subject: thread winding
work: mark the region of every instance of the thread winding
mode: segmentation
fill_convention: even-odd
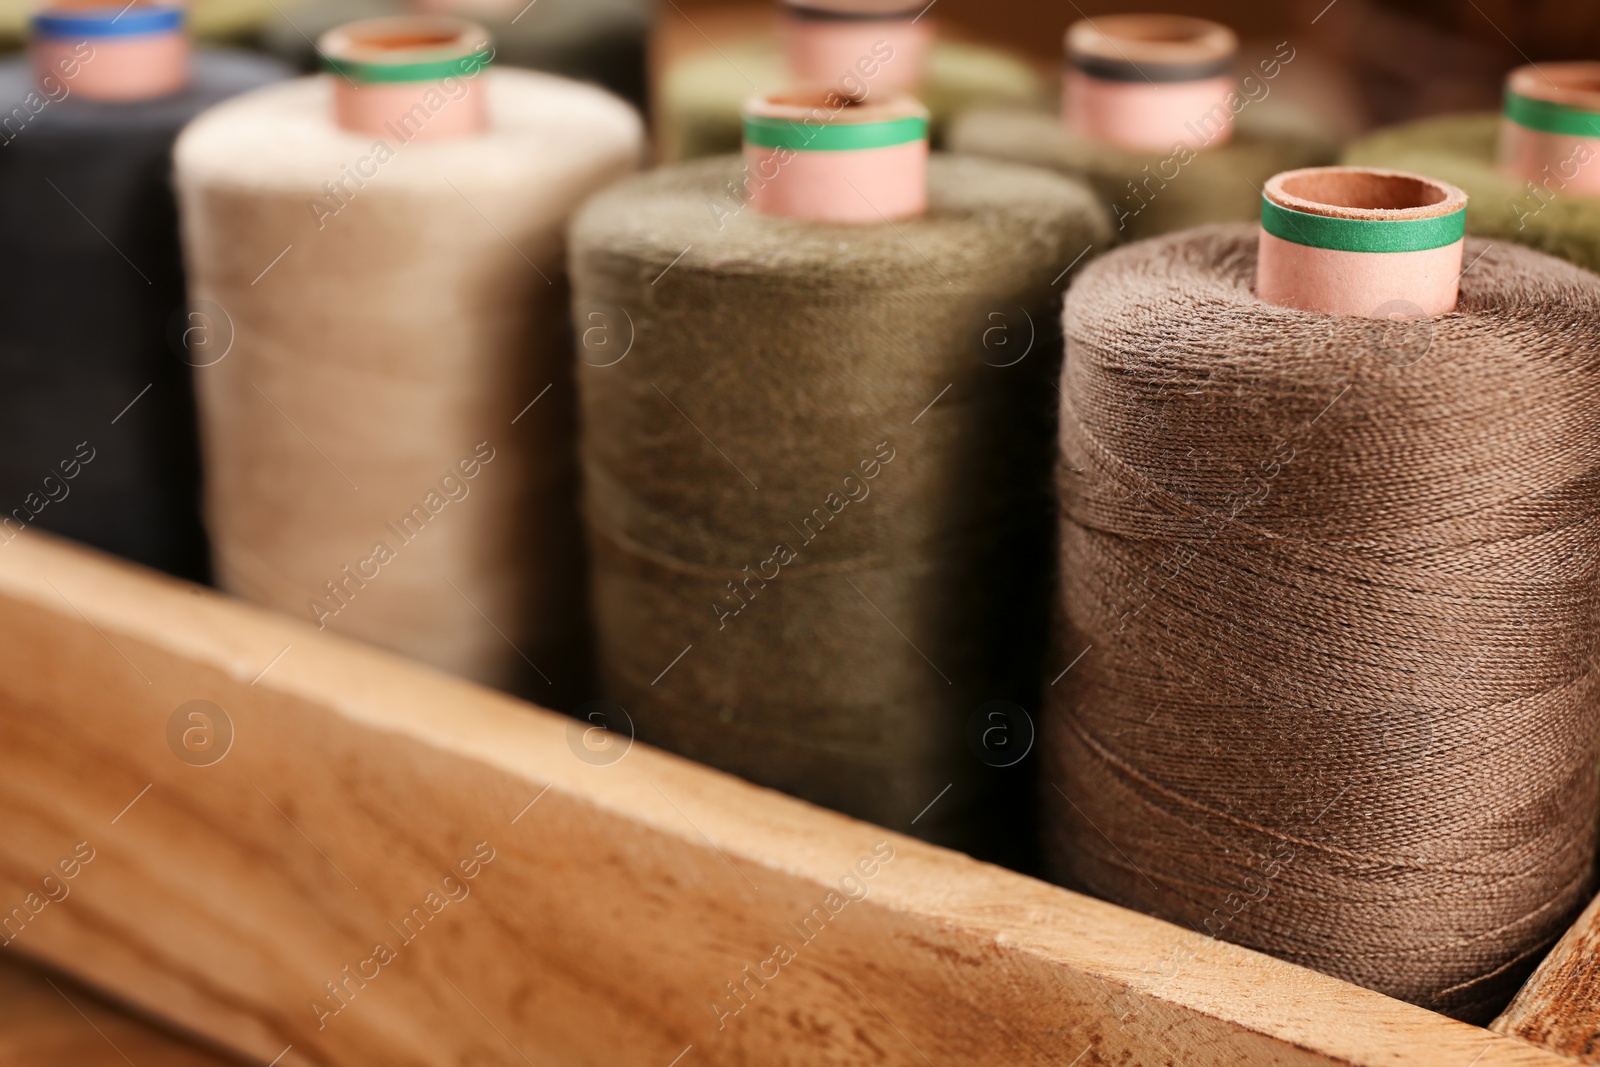
[[[218,307],[235,332],[231,353],[197,375],[206,478],[206,512],[219,584],[233,593],[492,685],[519,688],[552,707],[587,696],[570,334],[563,263],[565,224],[582,198],[633,169],[643,147],[639,120],[625,104],[598,90],[534,72],[492,69],[458,83],[442,110],[484,93],[490,126],[478,135],[429,141],[397,128],[378,136],[342,130],[331,119],[332,77],[299,79],[213,110],[186,129],[174,153],[193,297]]]
[[[939,840],[993,850],[976,823],[989,787],[1021,780],[986,768],[963,739],[968,720],[986,700],[1033,704],[1048,591],[1037,576],[1048,569],[1056,279],[1087,246],[1105,241],[1106,223],[1081,185],[1033,169],[936,157],[929,163],[929,212],[891,225],[827,225],[756,212],[708,212],[741,173],[735,159],[702,160],[635,177],[588,202],[573,225],[573,289],[580,323],[607,317],[632,343],[625,356],[580,351],[585,511],[591,541],[591,587],[606,696],[626,707],[642,739],[845,812]]]
[[[1583,901],[1591,883],[1597,803],[1594,628],[1600,581],[1600,279],[1529,250],[1468,239],[1459,311],[1436,318],[1389,323],[1265,306],[1250,292],[1256,235],[1244,226],[1197,230],[1124,249],[1094,264],[1072,290],[1065,318],[1068,353],[1062,384],[1060,665],[1082,656],[1053,689],[1044,756],[1047,839],[1054,876],[1104,897],[1467,1020],[1492,1015]]]

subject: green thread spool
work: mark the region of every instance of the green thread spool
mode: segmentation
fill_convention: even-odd
[[[999,770],[975,753],[966,733],[985,702],[1004,700],[1036,712],[1050,564],[1049,525],[1059,294],[1075,258],[1108,242],[1108,223],[1085,187],[1040,170],[935,154],[928,164],[928,211],[890,223],[826,224],[743,209],[713,214],[742,173],[735,159],[696,160],[633,178],[589,201],[570,231],[575,318],[582,328],[579,381],[591,586],[605,696],[627,709],[640,739],[879,824],[991,853],[1016,830],[985,837],[997,792],[1015,788],[1011,813],[1028,809],[1025,768]]]

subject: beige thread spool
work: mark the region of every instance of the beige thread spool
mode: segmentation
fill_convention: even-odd
[[[213,303],[233,325],[233,351],[198,376],[207,475],[206,507],[220,583],[237,594],[493,685],[521,687],[543,703],[585,696],[581,549],[576,512],[569,314],[563,272],[564,232],[569,215],[590,193],[635,168],[642,151],[640,120],[624,103],[595,88],[532,72],[493,69],[440,82],[451,95],[425,119],[454,132],[437,138],[353,132],[335,122],[336,75],[306,78],[232,102],[203,116],[186,131],[175,154],[193,296]],[[479,94],[488,124],[472,133],[446,114]],[[411,59],[404,49],[379,49],[374,58]]]

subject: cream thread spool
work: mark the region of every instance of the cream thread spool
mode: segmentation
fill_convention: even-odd
[[[38,80],[70,74],[73,92],[85,99],[103,101],[136,101],[166,96],[182,90],[190,80],[190,49],[184,29],[184,7],[174,4],[131,3],[127,5],[58,1],[34,16],[29,54]]]
[[[928,110],[906,95],[877,104],[859,102],[832,92],[801,92],[752,98],[744,110],[744,154],[752,204],[758,211],[824,222],[868,224],[917,215],[927,210]]]
[[[493,54],[487,31],[477,24],[446,16],[400,16],[362,21],[327,32],[319,42],[325,69],[334,75],[334,106],[337,123],[351,131],[394,136],[403,142],[460,136],[483,130],[489,121],[485,93],[469,93],[457,100],[445,91],[445,79],[474,77],[485,69]]]
[[[903,0],[787,0],[783,4],[782,36],[788,71],[795,85],[836,86],[849,79],[860,79],[864,84],[885,94],[911,90],[924,80],[932,35],[930,23],[920,19],[927,5],[907,6]]]
[[[336,121],[341,74],[304,78],[233,101],[190,124],[175,154],[193,296],[223,308],[237,329],[231,354],[198,376],[206,463],[206,507],[219,583],[237,595],[483,682],[525,691],[553,707],[588,695],[580,533],[576,505],[570,318],[561,257],[567,221],[583,199],[636,167],[643,150],[642,126],[632,108],[601,90],[547,74],[497,68],[443,79],[450,103],[429,116],[429,126],[482,95],[489,122],[450,123],[453,136],[358,132]],[[479,38],[460,20],[434,19],[431,24],[463,44],[430,61],[466,62]],[[370,41],[393,22],[347,26],[346,40]],[[405,64],[417,58],[404,46],[375,53]]]
[[[1257,295],[1266,303],[1339,315],[1386,318],[1400,308],[1403,317],[1436,316],[1455,310],[1459,293],[1467,198],[1465,192],[1444,182],[1403,172],[1354,167],[1324,167],[1284,172],[1267,181],[1264,191],[1258,251]]]
[[[1498,166],[1509,177],[1544,187],[1553,179],[1561,190],[1600,197],[1600,145],[1600,63],[1572,62],[1516,68],[1507,78],[1498,144]]]
[[[1133,14],[1104,16],[1075,22],[1066,33],[1066,69],[1063,81],[1063,122],[1077,135],[1131,149],[1168,150],[1179,144],[1194,149],[1226,143],[1232,137],[1233,111],[1228,99],[1234,88],[1229,70],[1238,48],[1237,36],[1228,27],[1208,20],[1173,15]]]

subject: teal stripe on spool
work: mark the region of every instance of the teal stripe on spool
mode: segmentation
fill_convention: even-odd
[[[1384,253],[1422,251],[1452,244],[1464,236],[1466,214],[1465,207],[1449,215],[1409,220],[1373,220],[1332,217],[1286,209],[1263,196],[1261,223],[1263,228],[1275,237],[1301,245],[1343,251]]]
[[[468,55],[439,60],[405,63],[379,63],[323,57],[322,67],[325,71],[347,77],[356,82],[373,83],[396,83],[440,80],[449,76],[469,77],[477,74],[489,65],[494,54],[491,48],[486,47],[482,50]]]
[[[786,119],[747,115],[744,119],[744,140],[746,144],[770,148],[786,148],[798,151],[845,151],[887,147],[928,139],[928,122],[926,118],[917,116],[872,123],[809,124]]]
[[[1584,110],[1574,106],[1537,99],[1506,90],[1503,115],[1518,125],[1531,130],[1581,137],[1600,138],[1600,113]]]

